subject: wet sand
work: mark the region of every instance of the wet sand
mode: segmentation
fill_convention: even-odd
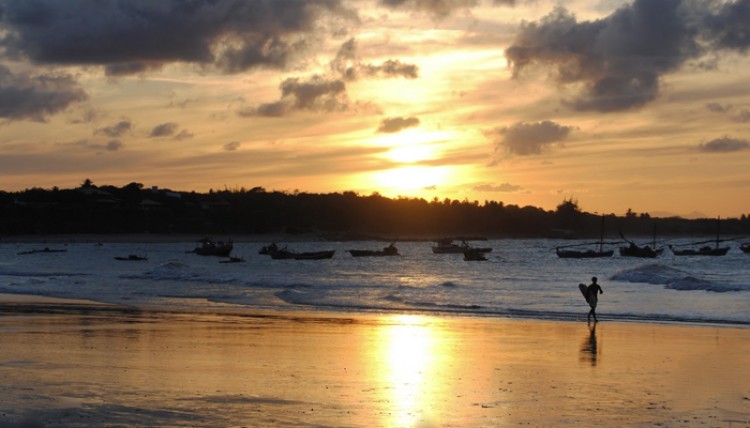
[[[147,311],[78,302],[0,296],[0,427],[112,426],[393,427],[619,426],[624,427],[750,427],[750,330],[741,328],[601,322],[594,330],[582,322],[562,322],[376,314],[254,312],[231,314],[190,314]]]

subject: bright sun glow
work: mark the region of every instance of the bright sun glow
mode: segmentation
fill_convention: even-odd
[[[451,141],[453,137],[450,133],[439,131],[431,131],[429,132],[417,129],[409,129],[397,133],[381,135],[375,139],[374,143],[379,146],[389,147],[386,157],[394,162],[405,163],[411,163],[439,158],[440,153],[439,145],[447,141]]]
[[[375,187],[387,193],[396,192],[412,192],[434,187],[438,187],[447,182],[447,179],[450,174],[450,169],[446,167],[412,166],[407,166],[373,173]]]

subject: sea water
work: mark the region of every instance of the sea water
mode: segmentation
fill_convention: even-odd
[[[397,242],[400,257],[351,257],[348,249],[381,249],[387,242],[298,242],[286,244],[295,251],[336,250],[332,260],[274,260],[257,252],[265,243],[235,243],[232,255],[245,259],[243,263],[219,263],[223,258],[193,254],[194,243],[78,243],[58,244],[0,243],[0,293],[25,294],[89,300],[133,307],[187,311],[250,311],[254,309],[407,313],[427,312],[437,316],[517,317],[584,321],[589,309],[578,288],[578,283],[590,283],[592,276],[597,276],[604,291],[597,310],[600,320],[750,325],[750,255],[740,251],[736,243],[726,256],[675,256],[668,250],[653,260],[618,256],[593,259],[560,259],[553,249],[571,242],[541,239],[476,241],[477,246],[493,247],[487,261],[463,261],[463,254],[433,254],[430,242]],[[114,256],[146,255],[147,261],[117,261]],[[17,254],[45,247],[66,250],[52,253]]]

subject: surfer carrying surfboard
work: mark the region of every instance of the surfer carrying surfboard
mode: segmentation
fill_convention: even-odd
[[[590,324],[592,315],[596,324],[598,322],[595,311],[598,301],[598,295],[603,293],[601,286],[596,282],[599,280],[595,276],[591,278],[592,283],[587,286],[583,284],[579,284],[579,288],[587,302],[591,308],[588,314],[587,319]]]

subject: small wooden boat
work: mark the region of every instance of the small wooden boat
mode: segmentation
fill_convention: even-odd
[[[556,250],[557,256],[561,258],[593,258],[610,257],[614,254],[614,250],[605,250],[599,249],[598,251],[592,250],[561,250],[559,246]]]
[[[431,247],[433,253],[438,254],[463,254],[467,250],[474,250],[483,253],[487,253],[492,251],[492,247],[471,247],[465,240],[460,244],[453,243],[452,239],[447,238],[436,241],[436,245]]]
[[[238,257],[231,257],[229,258],[230,259],[218,261],[221,263],[239,263],[244,262],[246,261],[242,258]]]
[[[228,257],[231,252],[233,248],[233,244],[231,241],[227,242],[219,241],[213,241],[208,238],[204,238],[197,242],[200,245],[190,252],[200,255],[213,256]]]
[[[297,252],[289,250],[288,251],[286,247],[270,253],[271,259],[283,259],[306,260],[314,260],[329,259],[333,257],[335,250],[329,250],[309,252]]]
[[[124,261],[143,261],[147,260],[147,257],[134,254],[131,254],[127,256],[115,256],[114,258],[115,260]]]
[[[701,247],[698,249],[693,249],[677,250],[670,246],[674,255],[677,256],[724,256],[729,251],[730,247],[723,247],[715,246],[717,247],[705,246]]]
[[[465,261],[486,261],[487,259],[484,254],[486,254],[484,252],[477,250],[479,249],[470,248],[468,249],[467,249],[463,252]]]
[[[750,243],[742,243],[740,246],[741,251],[747,254],[750,254]]]
[[[42,249],[34,249],[26,251],[18,252],[17,255],[25,255],[43,253],[59,253],[68,251],[65,249],[51,249],[47,247],[46,247]]]
[[[398,249],[395,247],[395,243],[393,243],[386,247],[381,250],[349,250],[350,254],[354,257],[379,256],[395,256],[399,255]]]
[[[604,216],[602,216],[600,236],[599,242],[593,243],[589,243],[575,244],[557,247],[555,248],[556,253],[559,258],[597,258],[610,257],[614,254],[614,250],[603,250],[604,240]],[[583,250],[563,249],[566,248],[584,246],[587,245],[598,245],[598,250],[586,249],[588,250]]]
[[[269,255],[274,252],[278,251],[279,249],[276,243],[272,243],[269,245],[263,246],[258,252],[259,254],[264,255]]]
[[[702,246],[697,249],[687,249],[681,250],[675,249],[676,245],[671,245],[669,246],[675,256],[722,256],[726,255],[730,248],[729,246],[720,247],[720,243],[724,241],[720,239],[719,227],[720,223],[720,218],[717,218],[717,232],[715,240],[697,242],[689,244],[683,244],[678,246],[700,245],[713,242],[715,243],[714,247],[707,245]]]
[[[655,249],[648,245],[640,246],[636,244],[631,242],[627,247],[619,247],[619,254],[622,256],[631,257],[650,258],[654,258],[663,252],[663,248]]]
[[[335,250],[323,250],[325,251],[305,252],[299,253],[295,253],[293,258],[296,260],[316,260],[329,259],[333,257],[335,253]]]

